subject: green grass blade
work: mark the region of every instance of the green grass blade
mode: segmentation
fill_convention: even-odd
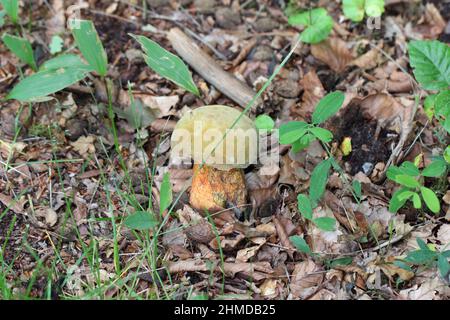
[[[17,24],[19,19],[18,13],[19,9],[19,4],[18,0],[0,0],[3,7],[6,12],[11,19],[14,24]]]

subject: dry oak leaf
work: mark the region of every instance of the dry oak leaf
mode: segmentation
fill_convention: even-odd
[[[320,287],[324,279],[324,273],[322,273],[322,269],[311,260],[307,260],[296,264],[293,272],[289,286],[291,293],[297,298],[306,299],[316,293],[316,292]]]
[[[81,156],[86,157],[90,155],[91,154],[95,153],[96,149],[95,148],[94,143],[96,139],[95,136],[84,136],[80,137],[77,141],[73,142],[71,142],[71,144],[75,151],[79,153]]]
[[[320,43],[311,46],[311,52],[314,57],[328,65],[331,69],[337,73],[340,73],[346,69],[346,68],[354,59],[353,55],[347,47],[346,43],[342,40],[334,37],[335,38],[330,38]]]
[[[326,92],[322,84],[315,71],[311,70],[300,80],[300,84],[304,89],[304,93],[302,97],[302,103],[300,107],[295,109],[294,112],[304,119],[309,119],[312,114],[313,113],[318,102],[324,97]]]
[[[383,42],[382,42],[375,48],[373,48],[352,61],[350,64],[358,67],[362,69],[370,69],[374,68],[378,65],[380,58],[380,51],[383,47]]]

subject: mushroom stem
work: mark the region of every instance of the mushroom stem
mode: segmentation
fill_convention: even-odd
[[[205,165],[202,167],[199,165],[194,165],[194,172],[192,184],[192,188],[190,194],[190,204],[202,213],[206,211],[214,213],[223,210],[232,206],[241,206],[246,204],[247,196],[244,173],[242,169],[231,169],[227,171],[221,170]]]

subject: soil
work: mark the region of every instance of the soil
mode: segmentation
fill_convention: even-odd
[[[335,133],[337,141],[341,141],[346,137],[350,137],[352,145],[352,152],[347,156],[342,159],[350,165],[350,173],[354,175],[361,171],[370,174],[362,166],[373,167],[379,162],[386,162],[389,158],[391,154],[389,146],[392,141],[391,132],[382,128],[376,138],[377,122],[375,119],[366,119],[363,115],[358,105],[350,105],[347,110],[340,118],[333,120],[339,122]]]

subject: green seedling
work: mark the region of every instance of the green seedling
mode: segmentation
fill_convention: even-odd
[[[288,17],[288,23],[293,26],[301,26],[305,27],[304,31],[300,34],[300,38],[303,42],[313,44],[319,43],[326,39],[330,34],[334,24],[334,22],[332,18],[324,8],[318,8],[310,10],[301,12],[294,13]]]
[[[345,16],[355,22],[359,22],[363,20],[366,15],[370,17],[380,17],[384,12],[385,0],[343,0],[343,11]]]

